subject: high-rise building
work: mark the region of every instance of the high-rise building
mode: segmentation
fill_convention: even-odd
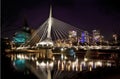
[[[73,30],[71,31],[69,31],[69,38],[74,37],[76,37],[77,36],[77,32]]]
[[[89,43],[89,35],[87,31],[85,31],[81,33],[81,38],[80,42],[83,43]]]
[[[100,42],[100,32],[97,30],[93,30],[93,43]]]

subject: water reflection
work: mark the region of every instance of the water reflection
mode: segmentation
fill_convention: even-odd
[[[71,58],[67,56],[63,56],[63,57],[67,57],[67,59],[61,59],[61,54],[59,57],[55,55],[52,57],[52,62],[53,60],[52,64],[49,64],[54,66],[53,70],[55,69],[63,71],[74,71],[78,72],[78,71],[80,72],[85,70],[90,71],[99,67],[109,67],[114,66],[116,65],[115,60],[105,59],[100,59],[102,58],[96,59],[88,58],[84,57],[86,58],[77,57],[72,59]],[[40,67],[37,67],[37,66],[44,65],[42,64],[46,65],[43,67],[47,66],[47,64],[44,64],[44,60],[44,57],[40,56],[42,54],[40,53],[34,53],[30,54],[32,53],[25,54],[21,53],[23,54],[11,54],[7,56],[12,58],[10,59],[15,63],[12,65],[17,66],[18,66],[18,67],[20,70],[19,65],[22,67],[23,67],[23,60],[26,61],[34,62],[31,64],[35,65],[37,69],[38,68]],[[41,57],[43,60],[43,62],[39,63],[37,62],[40,61]],[[20,63],[22,64],[19,64]]]

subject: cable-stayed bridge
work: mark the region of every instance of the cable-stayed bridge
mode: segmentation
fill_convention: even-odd
[[[31,38],[19,47],[16,49],[23,49],[30,48],[34,47],[32,48],[37,48],[41,46],[44,46],[49,45],[55,47],[73,47],[77,49],[81,49],[85,50],[89,49],[93,50],[94,49],[100,49],[107,50],[112,49],[119,50],[120,48],[119,46],[88,46],[90,45],[86,46],[88,45],[82,46],[78,46],[79,43],[82,38],[82,37],[80,36],[85,34],[81,34],[84,32],[85,32],[85,31],[78,28],[76,28],[76,27],[64,22],[53,17],[52,16],[52,6],[50,9],[50,13],[48,19],[40,26],[39,27],[33,34]],[[70,38],[69,33],[71,31],[76,32],[75,34],[76,38],[73,39],[76,40],[77,44],[75,45],[71,45],[71,39],[68,38]],[[93,38],[92,41],[90,41],[90,37],[92,37],[92,34],[88,33],[86,34],[89,35],[82,40],[82,41],[86,40],[87,42],[88,43],[93,42]],[[59,41],[59,45],[58,43]]]
[[[67,32],[72,31],[76,31],[77,32],[77,36],[81,36],[81,32],[85,31],[80,29],[79,29],[69,24],[59,20],[53,17],[52,16],[52,8],[50,8],[50,11],[49,18],[36,30],[32,36],[31,39],[28,40],[25,44],[25,46],[29,46],[27,45],[33,46],[38,44],[36,43],[40,44],[44,42],[45,43],[46,42],[47,43],[51,43],[49,42],[53,43],[57,40],[68,39],[68,37],[69,33]]]
[[[74,71],[77,72],[81,72],[84,70],[92,71],[92,69],[99,67],[110,66],[108,67],[114,66],[111,64],[116,62],[113,60],[92,59],[88,58],[91,56],[91,52],[89,50],[91,48],[103,49],[103,46],[91,47],[93,46],[69,46],[68,44],[68,47],[73,47],[77,49],[79,48],[81,49],[88,50],[83,56],[79,57],[80,56],[76,57],[76,55],[75,51],[70,49],[70,51],[66,53],[70,53],[71,57],[70,55],[71,58],[67,57],[67,56],[64,52],[67,48],[64,46],[60,47],[60,52],[54,53],[51,50],[58,46],[56,46],[56,40],[63,40],[61,43],[65,44],[64,43],[64,40],[67,40],[69,36],[69,31],[75,31],[77,32],[77,36],[81,36],[81,32],[84,32],[84,30],[81,30],[71,25],[61,21],[52,17],[52,8],[50,8],[50,12],[49,17],[34,33],[30,39],[24,44],[23,43],[23,48],[19,50],[19,46],[16,50],[9,51],[14,53],[8,53],[11,58],[12,61],[16,61],[17,62],[14,62],[15,67],[17,65],[25,64],[25,66],[31,70],[39,79],[63,79],[67,76],[68,79],[71,77],[73,78],[76,73],[74,75]],[[32,50],[25,47],[30,46],[30,48],[33,46],[38,49],[36,49]],[[58,56],[55,56],[55,54],[59,54],[59,58]],[[55,71],[52,73],[51,69]],[[65,72],[66,70],[67,72],[67,73]],[[106,48],[109,46],[105,47]],[[115,55],[117,54],[112,54]],[[116,46],[115,48],[117,48]],[[27,62],[24,62],[25,61]]]

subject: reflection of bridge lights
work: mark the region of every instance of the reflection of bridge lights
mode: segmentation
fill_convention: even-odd
[[[92,67],[90,65],[89,70],[92,71]]]
[[[53,42],[46,40],[41,42],[40,42],[36,44],[36,47],[42,46],[43,48],[45,45],[49,46],[53,46]]]
[[[36,65],[39,66],[39,62],[37,61],[36,60]]]
[[[113,65],[109,62],[107,62],[107,66],[110,67]]]
[[[64,48],[59,49],[62,51],[64,51]]]
[[[64,59],[63,63],[65,64],[66,62]]]
[[[88,58],[84,58],[84,61],[88,61]]]
[[[78,58],[77,57],[76,62],[78,62]]]
[[[64,58],[65,59],[67,59],[66,55]]]
[[[75,65],[74,61],[72,64],[72,69],[74,72]]]
[[[86,65],[85,61],[81,61],[81,65],[84,66]]]
[[[54,62],[48,62],[47,60],[46,64],[43,60],[40,64],[37,60],[36,62],[36,65],[42,68],[46,69],[47,68],[52,69],[54,65]]]
[[[55,59],[55,57],[52,57],[53,62]]]
[[[54,63],[52,61],[50,64],[49,62],[49,67],[51,67],[51,69],[54,65]]]
[[[96,63],[95,61],[95,65],[101,67],[102,67],[102,62],[101,61],[97,61]]]
[[[24,55],[17,55],[17,58],[20,59],[25,59]]]
[[[46,66],[45,62],[42,61],[39,65],[39,66],[43,67],[47,67]]]
[[[71,61],[69,59],[68,63],[71,64]]]
[[[62,53],[61,56],[62,61],[64,57]]]
[[[92,61],[88,63],[88,65],[93,67],[93,62]]]

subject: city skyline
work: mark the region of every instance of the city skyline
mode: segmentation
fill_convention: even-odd
[[[37,0],[33,2],[33,0],[27,1],[22,1],[24,0],[18,1],[11,1],[5,0],[5,3],[3,0],[2,9],[2,35],[5,36],[12,37],[15,32],[19,31],[22,26],[23,22],[23,18],[26,17],[28,21],[29,26],[32,28],[37,29],[49,16],[49,9],[50,3],[53,7],[53,17],[54,17],[67,23],[74,26],[92,33],[92,30],[96,29],[101,31],[100,32],[105,36],[106,40],[108,38],[112,38],[112,34],[116,32],[117,33],[119,33],[120,31],[120,18],[119,20],[120,15],[118,7],[117,1],[113,1],[111,0],[110,2],[106,1],[97,1],[93,0],[89,1],[86,0],[86,1],[71,0],[61,1],[60,0],[56,1],[52,0],[54,1],[47,0],[49,1],[37,1]],[[113,2],[115,3],[112,3]],[[21,5],[23,6],[20,6]]]

